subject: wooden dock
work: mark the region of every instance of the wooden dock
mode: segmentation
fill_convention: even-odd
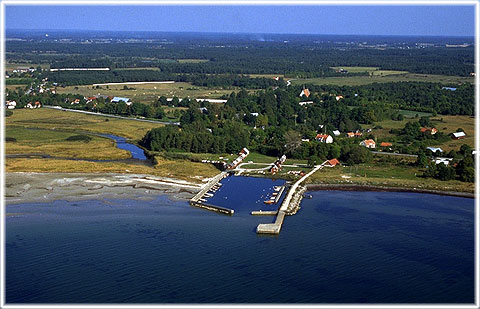
[[[286,214],[289,214],[292,208],[290,204],[294,202],[299,204],[301,200],[301,196],[296,196],[295,194],[300,184],[313,174],[324,166],[325,162],[320,165],[315,166],[315,168],[311,171],[298,180],[295,184],[293,184],[283,202],[278,211],[277,217],[274,223],[262,224],[258,224],[256,232],[259,234],[279,234]],[[297,206],[296,204],[292,206]]]

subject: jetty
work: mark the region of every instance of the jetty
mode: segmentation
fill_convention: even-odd
[[[213,196],[213,193],[217,191],[221,187],[220,181],[228,176],[229,172],[223,171],[217,175],[212,178],[190,201],[190,205],[225,214],[233,215],[234,210],[214,205],[207,204],[205,198],[209,198]]]
[[[315,166],[310,172],[305,175],[292,185],[280,207],[278,211],[276,219],[274,223],[260,224],[258,225],[256,230],[257,234],[279,234],[285,217],[285,215],[290,215],[295,214],[298,209],[301,200],[306,189],[305,187],[300,187],[301,183],[305,181],[309,177],[317,171],[322,168],[327,161],[326,161],[320,165]]]

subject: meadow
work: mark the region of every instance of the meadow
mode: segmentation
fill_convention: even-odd
[[[385,72],[379,71],[373,71],[374,75],[364,76],[350,76],[346,75],[341,77],[325,77],[301,79],[292,80],[292,84],[297,85],[309,84],[322,85],[352,86],[369,84],[374,83],[403,82],[410,82],[414,81],[423,82],[430,82],[447,84],[472,83],[476,80],[472,77],[448,76],[441,75],[425,74],[403,73],[398,73],[402,71],[383,71]]]
[[[216,99],[220,98],[224,95],[229,95],[234,91],[240,91],[238,90],[212,89],[205,87],[193,86],[192,84],[183,82],[174,82],[176,83],[164,84],[143,84],[127,85],[128,89],[124,89],[124,85],[115,85],[101,86],[98,88],[92,85],[82,85],[62,87],[57,87],[57,93],[76,93],[87,97],[91,96],[100,95],[124,97],[130,98],[133,101],[147,104],[151,104],[157,101],[160,96],[164,96],[168,98],[175,96],[179,98],[183,98],[187,97],[194,98],[207,98]]]
[[[463,129],[466,134],[465,138],[458,140],[449,140],[443,143],[431,145],[437,147],[441,147],[444,151],[459,150],[462,144],[466,144],[473,148],[475,147],[475,118],[470,116],[450,116],[438,115],[435,117],[431,117],[430,119],[432,126],[445,134],[449,134],[455,132],[459,128]],[[372,134],[378,138],[386,139],[395,137],[395,135],[388,132],[392,129],[402,129],[408,121],[414,121],[419,119],[406,118],[402,121],[386,120],[377,122],[373,125],[363,125],[364,128],[381,127],[381,129],[373,129]]]

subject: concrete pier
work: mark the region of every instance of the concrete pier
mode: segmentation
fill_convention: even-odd
[[[252,210],[251,215],[276,215],[277,213],[277,211],[265,211],[260,210],[256,211],[253,211]]]
[[[274,223],[262,224],[258,224],[256,232],[259,234],[279,234],[286,214],[294,214],[292,209],[297,209],[304,191],[299,194],[295,194],[300,184],[313,174],[324,166],[325,162],[320,165],[315,166],[315,168],[297,181],[295,184],[293,184],[278,211],[277,217]],[[297,204],[291,206],[290,203]]]
[[[228,175],[228,172],[221,172],[210,180],[194,197],[190,200],[191,204],[193,202],[198,202],[212,187],[216,185],[224,178]]]
[[[208,210],[218,212],[223,214],[232,215],[234,214],[234,210],[218,206],[200,202],[190,202],[191,205],[195,207],[203,208]]]

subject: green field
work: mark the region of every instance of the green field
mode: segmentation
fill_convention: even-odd
[[[297,85],[311,84],[322,85],[352,86],[369,84],[374,83],[401,82],[415,81],[424,82],[436,82],[446,84],[471,83],[473,84],[475,81],[474,77],[447,76],[441,75],[424,74],[402,73],[404,74],[397,73],[395,74],[384,75],[362,76],[350,76],[346,75],[341,77],[329,77],[313,78],[292,80],[292,84]],[[387,72],[401,72],[399,71],[384,71]]]
[[[115,142],[107,138],[100,137],[93,135],[85,135],[91,138],[89,142],[83,141],[70,141],[66,139],[76,136],[80,134],[69,131],[40,129],[30,129],[22,127],[10,126],[6,126],[6,135],[7,139],[14,139],[17,141],[10,141],[5,143],[7,154],[45,154],[54,157],[63,157],[100,160],[113,159],[126,159],[130,157],[129,153],[125,150],[119,149],[115,146]]]
[[[398,110],[398,112],[404,116],[406,118],[412,118],[410,119],[416,118],[417,114],[418,116],[419,117],[431,117],[432,115],[432,113],[424,112],[420,112],[408,110]]]
[[[52,129],[70,131],[86,131],[107,134],[112,134],[125,137],[130,139],[137,140],[141,139],[146,133],[150,129],[161,126],[161,124],[150,123],[131,120],[110,118],[101,116],[76,113],[69,112],[52,109],[40,108],[42,109],[20,109],[14,110],[13,115],[6,118],[6,127],[13,126],[18,127],[31,128]]]
[[[174,96],[181,98],[189,97],[192,98],[206,98],[217,99],[224,95],[228,95],[237,90],[210,89],[205,87],[194,86],[189,83],[179,82],[168,84],[139,84],[127,85],[130,90],[123,89],[125,85],[115,85],[101,86],[101,88],[97,88],[91,85],[68,86],[64,88],[60,87],[56,88],[58,93],[74,93],[86,96],[104,95],[111,96],[127,97],[136,102],[150,104],[158,100],[159,96],[164,96],[170,98]]]
[[[430,118],[432,125],[433,126],[445,134],[449,134],[456,131],[458,128],[462,128],[466,134],[466,138],[459,140],[449,140],[443,143],[432,145],[440,147],[445,151],[456,150],[458,151],[462,144],[466,144],[473,148],[475,147],[475,118],[468,116],[446,116],[441,115]],[[371,132],[375,137],[385,139],[393,138],[396,136],[388,132],[392,129],[402,129],[408,121],[413,121],[409,118],[405,118],[403,121],[386,120],[368,125],[363,125],[364,128],[372,128],[376,126],[381,126],[383,129],[375,129]],[[417,112],[411,112],[415,114]],[[441,122],[440,119],[444,119]]]
[[[342,69],[349,71],[347,72],[356,73],[367,72],[375,76],[384,76],[400,74],[404,74],[408,73],[407,71],[389,70],[382,70],[381,71],[379,67],[350,67],[346,66],[348,67],[330,67],[335,70]]]

